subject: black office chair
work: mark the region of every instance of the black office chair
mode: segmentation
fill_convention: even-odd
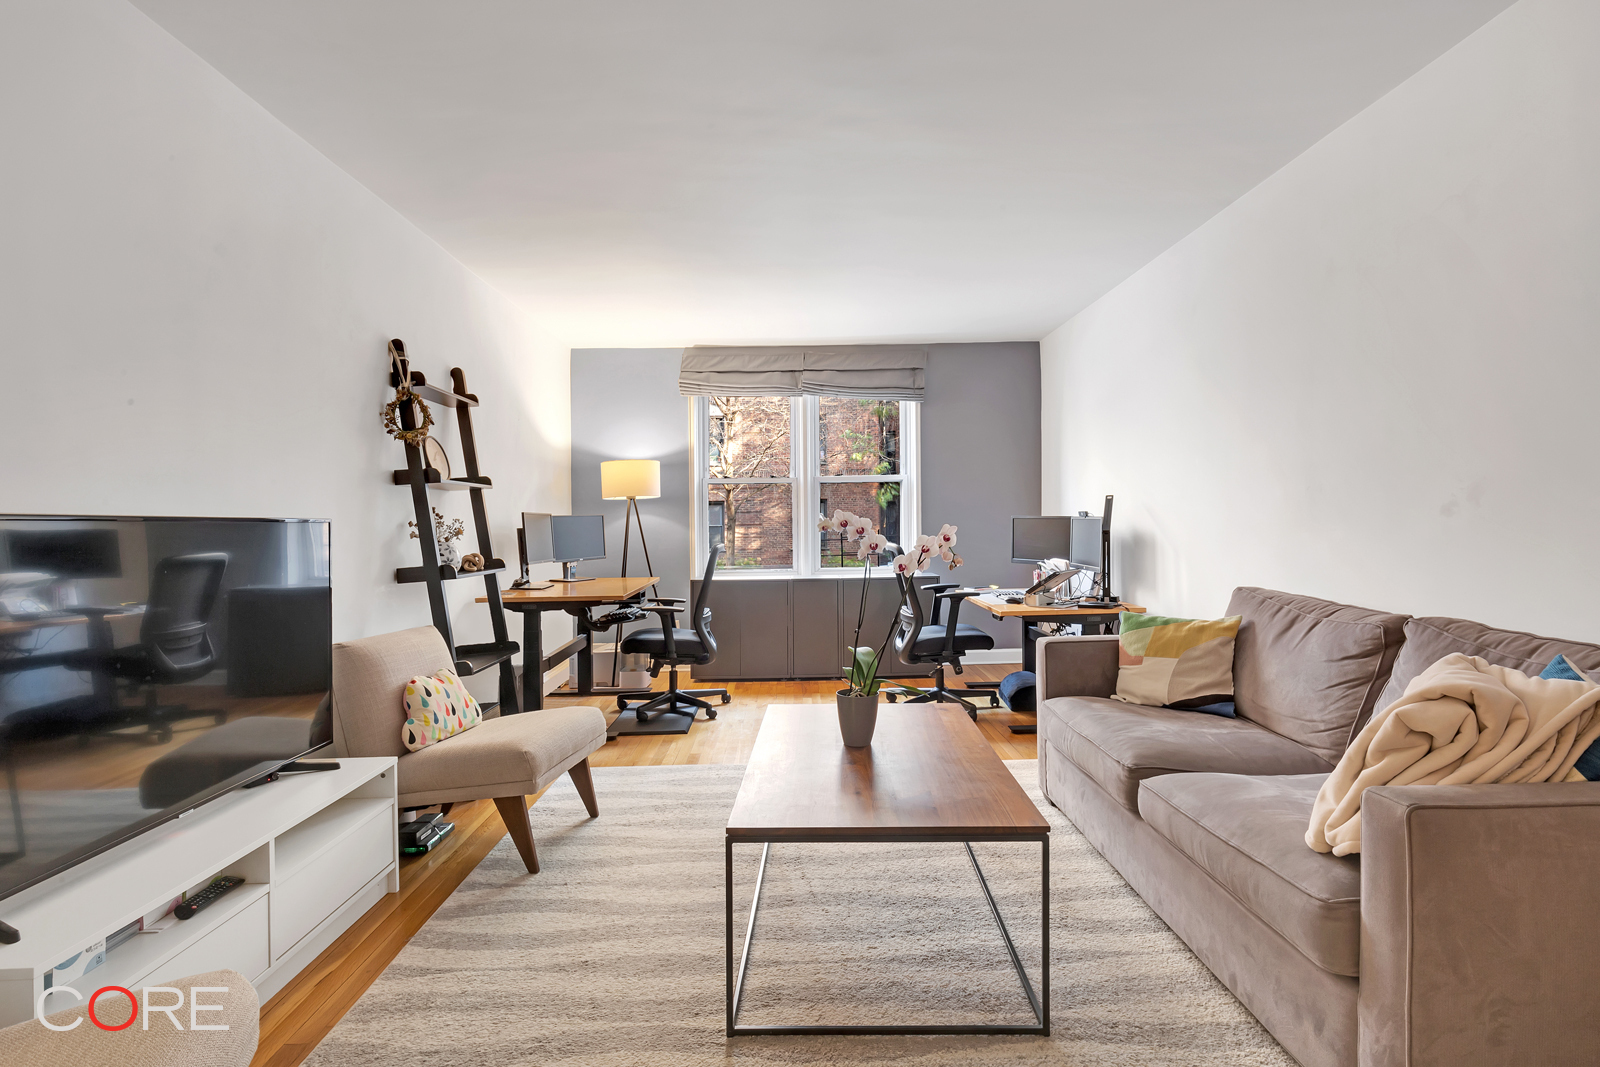
[[[705,709],[708,719],[716,719],[716,708],[701,697],[718,695],[723,705],[731,700],[728,690],[719,688],[683,690],[678,687],[678,666],[710,664],[716,657],[717,645],[709,626],[712,614],[707,605],[708,595],[722,549],[721,544],[712,546],[696,602],[691,613],[692,629],[676,628],[676,615],[685,610],[686,601],[680,598],[657,598],[640,606],[644,611],[656,613],[661,619],[661,630],[642,629],[625,636],[620,645],[621,654],[647,653],[651,659],[651,677],[657,677],[663,665],[669,668],[669,689],[630,710],[630,696],[619,696],[617,702],[620,712],[633,711],[639,723],[650,722],[652,717],[672,714],[689,716],[681,732],[687,731],[699,709]]]
[[[77,656],[76,668],[103,671],[145,695],[144,707],[127,713],[115,708],[108,729],[115,730],[142,724],[146,726],[145,739],[162,744],[172,738],[171,722],[184,718],[213,716],[219,725],[228,717],[223,710],[196,710],[183,706],[161,706],[155,686],[181,684],[199,679],[214,669],[218,658],[209,634],[209,623],[230,556],[217,552],[166,557],[156,565],[151,579],[148,603],[142,620],[138,644],[106,652],[88,650]]]
[[[955,583],[937,584],[927,587],[934,597],[931,619],[926,620],[915,584],[903,576],[897,575],[902,595],[898,629],[894,641],[895,652],[905,661],[914,664],[936,663],[934,690],[911,698],[907,702],[958,702],[976,723],[978,709],[966,696],[988,697],[991,707],[1000,707],[997,695],[992,691],[973,689],[950,689],[945,682],[945,666],[950,665],[958,675],[963,672],[962,657],[965,653],[994,648],[994,638],[978,627],[958,622],[959,609],[963,600],[982,591],[975,589],[964,589]],[[950,603],[949,625],[940,624],[941,610],[945,601]],[[885,690],[888,700],[894,703],[898,694]]]

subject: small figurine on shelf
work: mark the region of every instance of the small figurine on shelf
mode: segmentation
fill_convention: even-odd
[[[466,553],[462,558],[459,570],[466,572],[475,572],[483,570],[485,565],[484,557],[479,553]]]
[[[462,565],[461,553],[455,543],[464,535],[464,523],[459,519],[446,519],[437,508],[432,508],[434,530],[440,563],[454,568]],[[412,529],[410,538],[419,539],[416,521],[407,522]]]

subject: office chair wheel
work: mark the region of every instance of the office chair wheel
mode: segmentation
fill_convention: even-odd
[[[731,703],[731,695],[727,693],[721,694],[720,702],[725,705]]]
[[[624,712],[628,710],[628,703],[626,698],[619,696],[616,701],[618,710]]]
[[[896,703],[899,695],[893,692],[884,694],[888,703]]]
[[[717,717],[717,711],[714,709],[706,709],[706,716],[708,720],[715,720]]]

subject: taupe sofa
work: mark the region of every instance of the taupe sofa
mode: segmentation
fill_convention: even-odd
[[[1117,638],[1056,637],[1039,642],[1039,770],[1042,790],[1296,1059],[1307,1067],[1600,1064],[1600,783],[1378,787],[1363,797],[1363,855],[1339,858],[1314,852],[1304,843],[1312,802],[1324,777],[1370,714],[1402,695],[1406,683],[1441,656],[1458,650],[1537,675],[1558,652],[1586,671],[1600,670],[1600,646],[1494,629],[1462,619],[1408,617],[1257,588],[1239,588],[1225,614],[1243,616],[1235,654],[1236,719],[1116,702]]]

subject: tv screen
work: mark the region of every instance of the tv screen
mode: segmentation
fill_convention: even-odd
[[[15,893],[306,753],[325,741],[331,669],[331,596],[329,576],[329,523],[321,520],[0,516],[0,776],[0,898]]]

